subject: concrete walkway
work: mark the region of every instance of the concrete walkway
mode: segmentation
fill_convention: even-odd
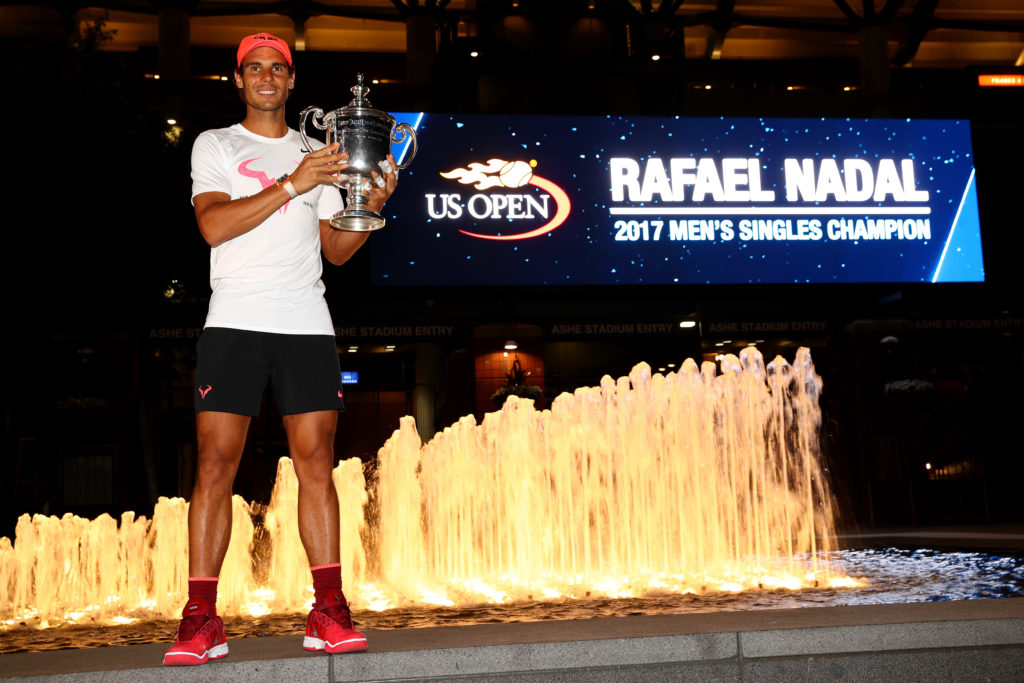
[[[301,635],[231,640],[229,657],[203,666],[170,669],[159,667],[165,645],[142,645],[0,656],[0,678],[67,681],[293,681],[466,680],[574,681],[675,680],[798,681],[843,680],[960,681],[1024,681],[1024,597],[993,600],[856,606],[480,625],[368,632],[371,652],[332,656],[307,654],[301,650]]]

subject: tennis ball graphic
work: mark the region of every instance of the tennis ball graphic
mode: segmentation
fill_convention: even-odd
[[[502,184],[506,187],[511,188],[517,188],[526,185],[532,177],[532,170],[531,165],[523,161],[514,161],[506,163],[500,170],[498,174]]]

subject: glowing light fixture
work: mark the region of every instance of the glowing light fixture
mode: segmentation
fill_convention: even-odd
[[[517,342],[514,340],[509,340],[505,342],[504,349],[508,351],[515,350],[518,348]]]
[[[690,320],[684,320],[679,323],[679,327],[682,328],[687,329],[696,327],[696,321]]]
[[[651,60],[654,61],[659,61],[661,58],[659,54],[652,54],[651,56]]]

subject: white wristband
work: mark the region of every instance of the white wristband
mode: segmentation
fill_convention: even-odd
[[[299,195],[295,188],[293,184],[289,179],[283,183],[280,184],[286,191],[289,195],[291,199],[294,199]]]

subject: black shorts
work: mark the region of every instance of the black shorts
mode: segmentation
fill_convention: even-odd
[[[345,410],[335,338],[329,335],[290,335],[211,327],[203,330],[197,345],[198,357],[194,398],[195,412],[214,411],[254,416],[259,414],[262,397],[268,383],[272,385],[278,407],[282,415],[328,410]]]

